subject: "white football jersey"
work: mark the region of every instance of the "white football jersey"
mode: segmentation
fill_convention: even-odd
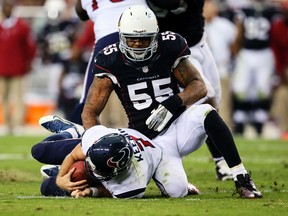
[[[144,195],[146,187],[152,178],[160,190],[162,195],[173,197],[183,197],[187,195],[187,191],[188,180],[182,162],[183,157],[195,151],[202,146],[207,137],[204,127],[205,116],[214,108],[208,104],[202,104],[200,105],[193,105],[188,108],[172,123],[170,127],[155,138],[151,140],[137,131],[125,128],[119,129],[111,129],[101,125],[95,126],[89,129],[83,134],[82,141],[82,149],[85,156],[90,146],[103,136],[110,133],[120,133],[128,138],[132,139],[134,156],[132,160],[132,165],[129,170],[102,184],[110,191],[114,198],[140,198]]]
[[[141,198],[144,194],[147,186],[155,172],[161,160],[162,156],[162,149],[155,143],[145,136],[134,130],[125,128],[126,129],[115,129],[107,128],[104,126],[97,125],[89,129],[83,134],[82,141],[82,149],[85,156],[90,146],[103,136],[110,133],[118,133],[123,135],[130,139],[133,144],[132,148],[133,148],[134,155],[130,169],[124,172],[108,181],[102,182],[102,183],[110,192],[115,198]]]
[[[142,4],[146,5],[146,1],[144,0],[124,0],[120,1],[110,0],[83,0],[81,1],[82,5],[82,8],[87,11],[87,13],[89,17],[94,23],[94,33],[97,39],[98,40],[103,37],[107,35],[118,31],[118,21],[120,17],[120,16],[125,9],[131,5],[138,4]]]

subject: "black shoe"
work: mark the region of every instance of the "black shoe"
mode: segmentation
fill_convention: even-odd
[[[236,176],[237,180],[235,183],[236,189],[233,195],[237,193],[243,198],[262,198],[262,193],[258,190],[257,189],[254,183],[249,174],[244,174],[246,175],[240,174]]]

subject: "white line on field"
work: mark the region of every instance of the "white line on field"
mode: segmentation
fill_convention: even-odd
[[[17,196],[18,199],[52,199],[50,198],[57,199],[63,199],[67,198],[71,199],[71,197],[59,196],[53,196],[55,197],[49,196],[43,196],[39,195],[39,196],[34,195],[32,196]]]
[[[30,155],[24,154],[0,154],[0,160],[31,160],[34,158]]]

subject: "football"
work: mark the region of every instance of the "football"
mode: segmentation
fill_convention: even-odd
[[[86,179],[87,181],[88,179],[88,177],[86,172],[85,165],[84,161],[78,161],[73,164],[72,165],[69,170],[70,170],[75,167],[76,168],[74,172],[72,173],[71,177],[71,181],[74,182]]]

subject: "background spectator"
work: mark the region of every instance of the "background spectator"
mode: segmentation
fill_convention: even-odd
[[[59,91],[57,109],[61,111],[66,118],[70,118],[71,113],[73,110],[79,99],[75,91],[77,88],[83,81],[86,65],[81,58],[77,58],[71,59],[72,55],[72,46],[76,38],[77,33],[80,27],[80,21],[76,15],[74,8],[75,0],[66,0],[63,8],[57,16],[48,18],[48,21],[38,35],[39,49],[42,59],[45,59],[45,64],[59,65],[53,68],[61,68],[60,76],[58,80],[58,85]]]
[[[0,24],[0,83],[2,99],[4,120],[8,128],[8,133],[12,134],[16,132],[17,128],[16,127],[23,125],[25,118],[25,108],[24,97],[25,89],[24,87],[26,75],[30,72],[31,64],[36,52],[36,45],[29,24],[19,18],[13,17],[13,10],[15,3],[13,0],[4,0],[2,3],[2,9],[3,19]]]
[[[272,118],[276,121],[277,125],[279,125],[281,133],[281,138],[287,140],[288,140],[288,111],[287,113],[288,107],[288,1],[286,0],[280,2],[281,7],[282,11],[282,16],[281,16],[273,22],[271,32],[271,44],[275,59],[277,76],[279,77],[279,82],[276,88],[273,96],[273,100],[271,110],[271,114]]]

